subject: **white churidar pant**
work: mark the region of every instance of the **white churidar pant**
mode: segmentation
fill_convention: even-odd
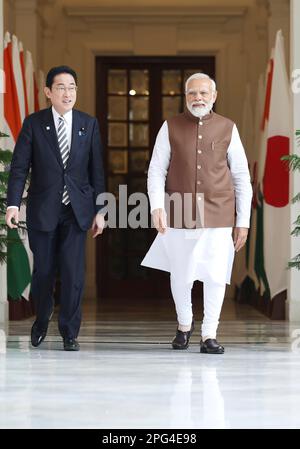
[[[182,325],[190,325],[192,320],[191,289],[195,280],[203,281],[204,285],[203,289],[204,297],[204,317],[202,325],[202,337],[216,338],[216,333],[225,292],[225,283],[230,284],[231,275],[234,258],[234,247],[232,237],[232,228],[175,229],[168,227],[165,234],[158,234],[142,262],[144,266],[170,272],[171,278],[171,288],[177,314],[178,323]]]
[[[208,280],[203,283],[204,314],[201,331],[202,337],[216,338],[216,335],[225,292],[225,284],[221,285]],[[176,310],[178,323],[183,326],[190,326],[193,318],[191,293],[193,283],[188,284],[179,282],[171,276],[171,290]]]

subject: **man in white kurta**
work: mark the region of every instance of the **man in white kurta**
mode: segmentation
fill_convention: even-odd
[[[212,112],[212,108],[217,96],[215,82],[205,74],[194,74],[186,81],[186,100],[187,112],[172,121],[165,121],[158,133],[148,172],[148,192],[150,200],[152,217],[158,234],[142,263],[143,266],[154,268],[170,272],[171,289],[177,313],[178,325],[176,335],[172,343],[173,349],[187,349],[194,326],[191,297],[193,282],[198,280],[203,282],[204,302],[204,314],[201,332],[200,351],[204,353],[219,354],[224,352],[224,347],[217,342],[216,336],[226,285],[230,283],[231,274],[235,251],[239,251],[246,242],[249,227],[252,193],[247,160],[236,125],[229,120]],[[167,215],[165,201],[165,194],[180,191],[186,193],[191,189],[198,207],[205,204],[202,210],[207,211],[201,224],[191,229],[187,226],[167,225]],[[188,144],[192,126],[196,126],[197,142],[193,149],[194,139]],[[187,177],[193,178],[189,184],[185,181]],[[181,141],[181,133],[188,135]],[[234,209],[235,215],[230,211]]]

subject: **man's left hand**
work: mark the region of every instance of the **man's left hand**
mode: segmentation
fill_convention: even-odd
[[[92,237],[94,238],[103,233],[104,228],[105,224],[104,215],[99,213],[98,212],[94,218],[92,225]]]
[[[245,244],[247,240],[248,232],[248,228],[239,227],[235,227],[233,231],[233,239],[235,251],[238,252]]]

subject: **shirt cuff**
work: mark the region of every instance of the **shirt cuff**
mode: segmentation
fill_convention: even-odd
[[[163,191],[163,194],[149,194],[151,209],[151,213],[156,209],[164,209],[165,207],[164,200],[165,194]]]
[[[17,206],[9,206],[8,205],[7,210],[10,209],[19,209],[19,207]]]
[[[237,218],[236,221],[235,227],[250,228],[250,220],[242,218]]]

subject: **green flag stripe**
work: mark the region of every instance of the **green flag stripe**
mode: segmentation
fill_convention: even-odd
[[[258,197],[259,201],[257,205],[257,232],[255,250],[255,271],[258,278],[260,282],[262,282],[265,287],[267,293],[270,297],[270,289],[265,270],[264,261],[264,235],[263,237],[264,222],[263,196],[259,189],[258,193]]]
[[[17,229],[8,229],[8,238],[15,240],[9,242],[7,248],[7,284],[8,294],[12,299],[16,300],[20,298],[24,290],[28,285],[31,281],[30,265],[27,253],[22,241],[20,237]]]

